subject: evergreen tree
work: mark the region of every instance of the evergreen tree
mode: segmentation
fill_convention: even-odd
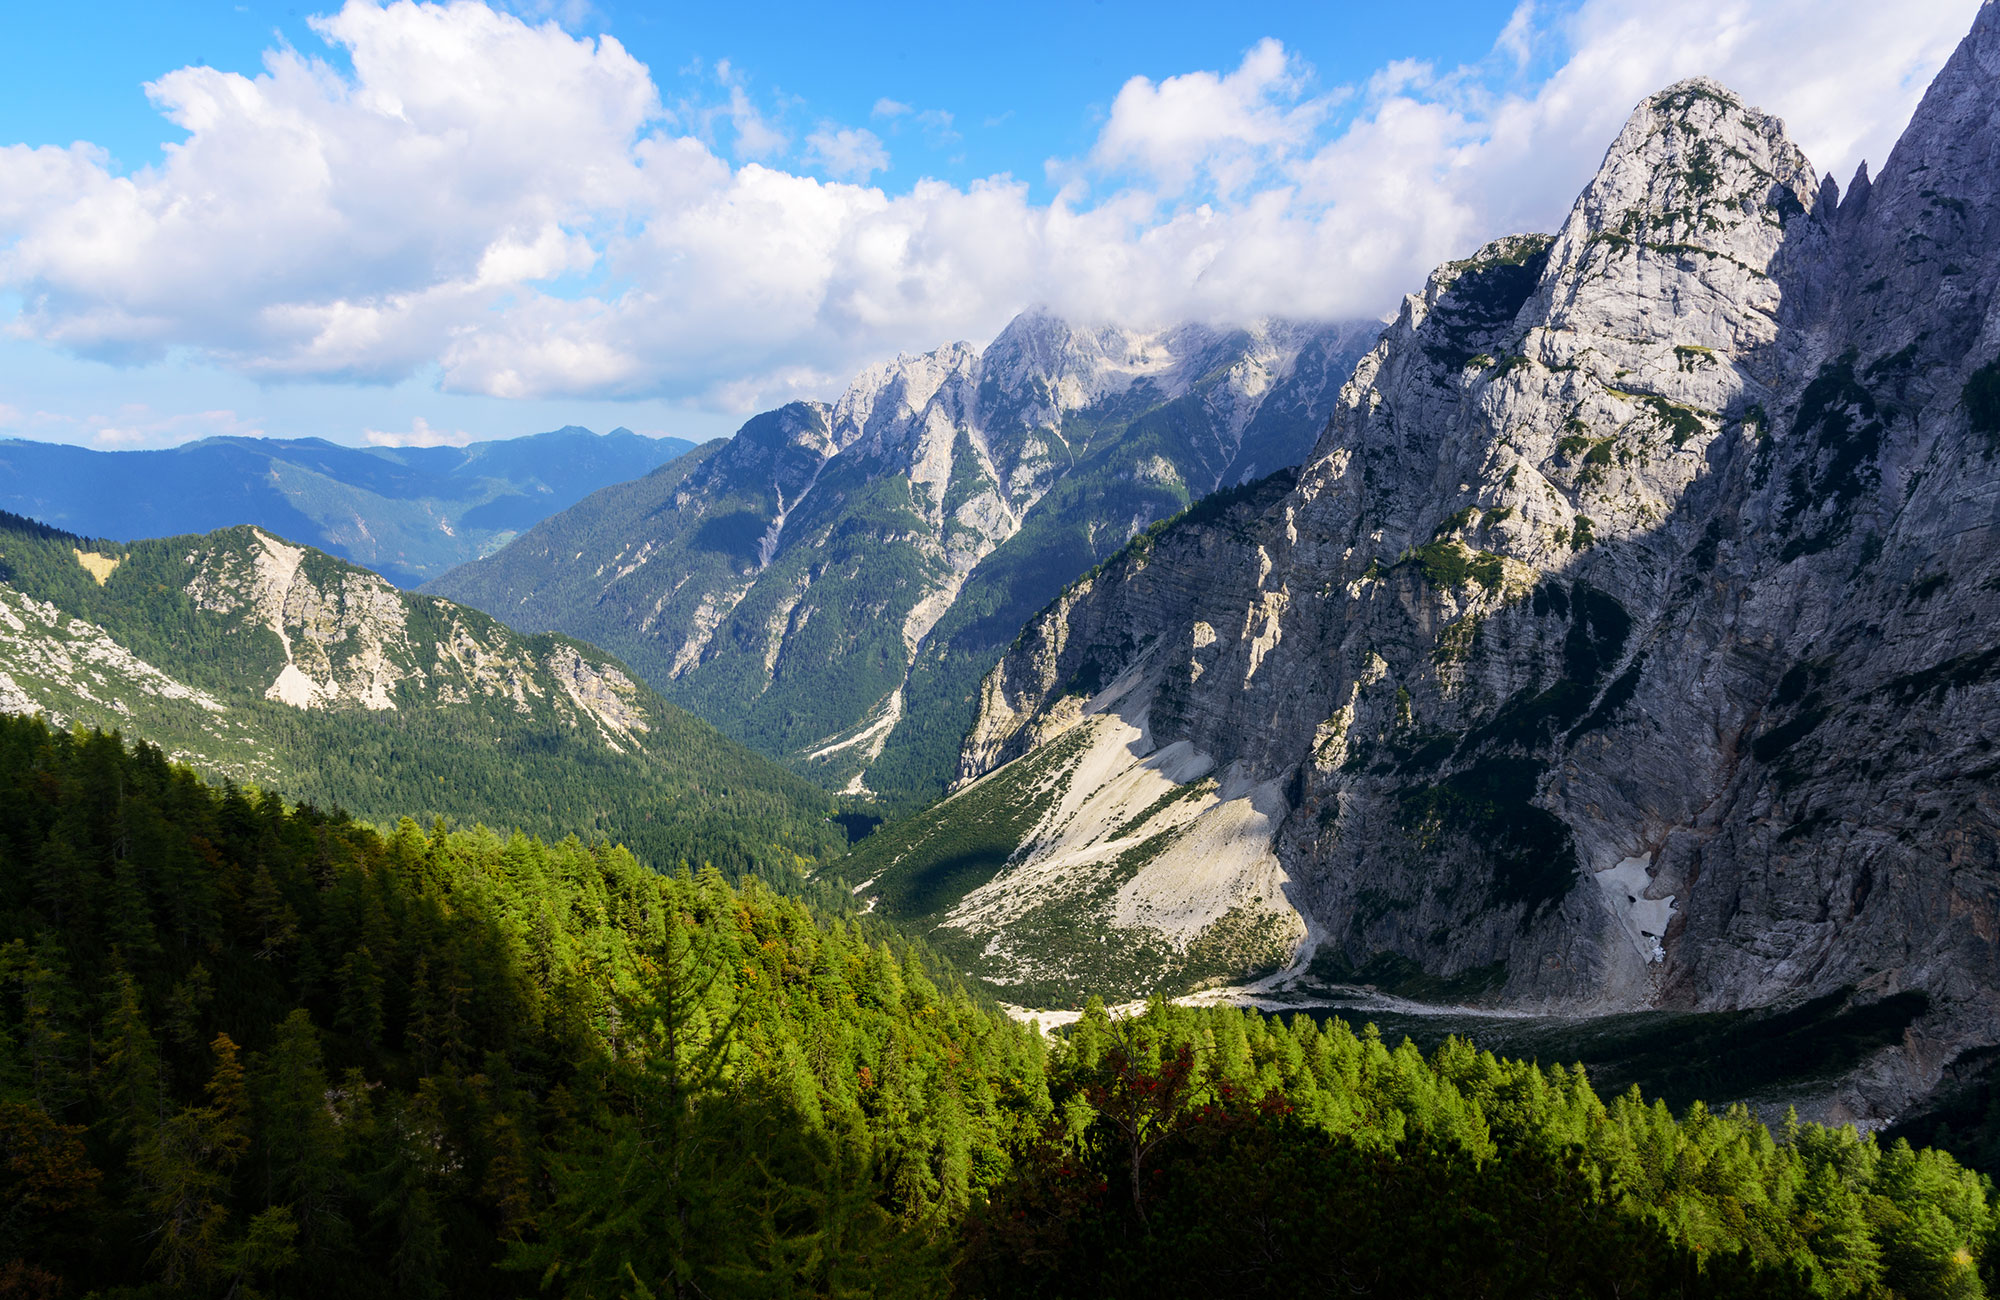
[[[1795,1121],[1774,1134],[1742,1107],[1674,1113],[1636,1093],[1601,1099],[1582,1070],[1505,1061],[1454,1039],[1428,1055],[1340,1022],[1161,1004],[1115,1019],[1097,1002],[1057,1041],[982,1007],[928,952],[868,918],[820,913],[751,879],[734,888],[714,869],[659,876],[616,847],[402,823],[388,834],[259,793],[206,787],[147,747],[0,718],[0,1294],[321,1297],[971,1295],[976,1296],[1375,1295],[1980,1297],[1990,1284],[1996,1223],[1989,1186],[1943,1154]],[[43,867],[59,858],[80,883],[57,925]]]

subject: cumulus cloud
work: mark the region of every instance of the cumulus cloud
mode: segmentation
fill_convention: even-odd
[[[1169,194],[1180,193],[1205,174],[1226,196],[1239,191],[1267,164],[1296,152],[1311,140],[1314,127],[1330,106],[1327,98],[1298,99],[1304,70],[1276,39],[1266,38],[1253,47],[1231,73],[1192,72],[1155,83],[1143,76],[1131,78],[1119,91],[1089,160],[1106,171],[1129,169]]]
[[[734,152],[741,159],[758,159],[780,154],[789,146],[789,140],[782,130],[770,122],[750,98],[747,88],[735,76],[726,60],[718,66],[718,74],[728,87],[728,104],[725,112],[735,132]]]
[[[411,430],[405,431],[386,431],[370,429],[363,431],[366,445],[386,447],[463,447],[475,440],[475,435],[463,430],[446,431],[433,428],[422,416],[413,418]]]
[[[829,124],[807,136],[806,161],[818,166],[837,179],[864,181],[875,171],[886,170],[890,164],[890,158],[880,138],[870,131],[858,128],[842,128]]]
[[[630,141],[660,110],[651,76],[612,39],[574,40],[552,23],[537,28],[473,3],[444,7],[355,3],[313,27],[351,56],[353,79],[288,49],[271,52],[257,78],[197,66],[170,73],[146,88],[166,117],[189,134],[157,167],[118,177],[91,147],[0,150],[0,235],[12,237],[0,260],[0,275],[26,299],[15,329],[90,356],[148,361],[181,344],[253,374],[394,379],[435,358],[441,340],[475,322],[521,282],[587,268],[596,258],[588,235],[593,223],[642,199],[644,189]]]
[[[1486,60],[1466,69],[1393,64],[1353,87],[1322,87],[1297,54],[1267,39],[1229,68],[1125,82],[1085,156],[1051,164],[1061,191],[1047,203],[1005,175],[962,185],[923,179],[895,192],[865,182],[889,160],[874,132],[828,122],[794,147],[727,63],[713,69],[723,103],[666,110],[651,73],[610,36],[587,38],[478,4],[351,1],[313,28],[352,68],[280,48],[255,77],[186,67],[147,87],[164,116],[187,135],[156,166],[123,175],[93,146],[0,149],[0,287],[21,301],[12,332],[85,356],[144,361],[174,349],[256,378],[394,381],[435,366],[445,390],[508,397],[666,397],[741,408],[835,388],[857,365],[887,352],[988,335],[1030,301],[1089,319],[1149,320],[1383,314],[1435,264],[1500,233],[1555,225],[1636,100],[1681,76],[1707,71],[1786,119],[1812,158],[1844,175],[1863,154],[1879,163],[1931,75],[1969,24],[1978,0],[1716,0],[1698,22],[1649,0],[1588,0],[1556,14],[1520,4]],[[950,117],[883,98],[871,115],[886,133],[903,123],[945,139]]]
[[[0,425],[9,435],[34,440],[90,445],[105,450],[159,449],[214,436],[262,437],[266,433],[258,422],[229,409],[162,412],[144,402],[127,402],[107,411],[70,412],[43,410],[26,411],[0,405]]]

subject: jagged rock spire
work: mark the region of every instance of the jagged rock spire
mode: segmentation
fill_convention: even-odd
[[[1645,99],[1635,109],[1572,210],[1551,259],[1556,271],[1584,262],[1593,246],[1705,249],[1763,273],[1781,238],[1784,222],[1793,213],[1810,210],[1820,199],[1814,168],[1786,134],[1782,120],[1745,104],[1734,92],[1705,76],[1683,80]]]

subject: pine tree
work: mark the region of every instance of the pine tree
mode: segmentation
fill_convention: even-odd
[[[32,949],[18,938],[0,948],[0,977],[14,988],[21,1013],[13,1037],[14,1051],[34,1101],[51,1115],[62,1115],[82,1098],[76,1075],[82,1049],[77,1030],[77,994],[62,944],[54,932],[39,933]]]
[[[230,1212],[227,1202],[233,1173],[249,1144],[247,1090],[235,1043],[226,1035],[218,1035],[211,1046],[215,1064],[204,1105],[189,1106],[159,1123],[134,1154],[134,1166],[141,1177],[157,1243],[152,1259],[165,1286],[177,1289],[223,1273],[228,1263]]]
[[[328,1106],[329,1083],[322,1067],[318,1035],[307,1012],[297,1008],[286,1017],[254,1078],[257,1130],[260,1136],[262,1197],[267,1206],[288,1206],[308,1264],[341,1248],[349,1236],[342,1210],[345,1177],[342,1168],[342,1135]]]
[[[338,974],[340,1001],[335,1024],[350,1035],[361,1052],[372,1055],[381,1048],[385,1026],[385,979],[369,947],[363,944],[342,959]]]
[[[260,863],[253,876],[245,908],[256,942],[256,957],[269,962],[288,949],[296,939],[299,931],[299,917],[281,891],[268,865]]]
[[[166,1116],[168,1100],[155,1041],[148,1026],[139,988],[128,973],[116,969],[108,982],[97,1056],[95,1087],[108,1132],[117,1140],[129,1143],[154,1130]]]

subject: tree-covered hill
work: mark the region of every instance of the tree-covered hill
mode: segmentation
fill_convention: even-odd
[[[1982,1297],[1994,1279],[1991,1189],[1945,1155],[1806,1124],[1773,1135],[1744,1111],[1671,1113],[1632,1094],[1605,1103],[1580,1071],[1501,1061],[1454,1040],[1429,1056],[1341,1024],[1162,1006],[1117,1022],[1096,1007],[1060,1042],[985,1010],[920,949],[717,873],[652,874],[619,849],[402,826],[389,834],[278,797],[210,787],[152,747],[0,717],[0,1293],[25,1296],[242,1297],[1300,1296]]]
[[[80,537],[0,514],[0,712],[45,713],[61,725],[102,725],[152,742],[211,776],[247,782],[369,819],[434,818],[520,827],[553,838],[573,833],[618,839],[656,869],[711,861],[733,875],[753,870],[784,882],[840,844],[827,795],[656,696],[602,651],[558,635],[520,636],[485,615],[441,599],[401,592],[371,572],[251,528],[123,545]]]

